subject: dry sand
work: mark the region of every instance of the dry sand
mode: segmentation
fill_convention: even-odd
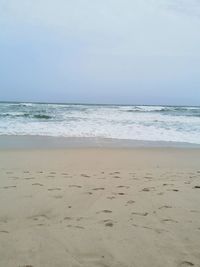
[[[200,149],[151,148],[119,149],[115,148],[105,149],[101,148],[77,149],[51,150],[0,150],[0,267],[96,267],[170,267],[200,266]]]

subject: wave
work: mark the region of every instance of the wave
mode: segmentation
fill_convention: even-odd
[[[51,119],[54,117],[47,115],[42,114],[44,115],[40,114],[37,114],[33,116],[34,118],[39,119],[47,119],[45,120]]]
[[[133,113],[157,113],[170,115],[175,116],[189,116],[200,117],[200,107],[161,107],[147,106],[149,107],[143,106],[136,107],[138,106],[126,109],[123,109],[124,112]]]
[[[7,113],[3,113],[5,114],[0,114],[0,117],[3,118],[22,118],[37,119],[43,119],[48,120],[53,118],[54,117],[44,114],[33,114],[25,113],[21,114]]]

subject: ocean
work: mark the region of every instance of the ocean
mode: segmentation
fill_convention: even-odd
[[[40,103],[10,103],[0,102],[0,135],[22,135],[66,137],[90,137],[134,140],[149,141],[188,142],[186,143],[200,144],[200,107],[178,106],[151,106],[129,105],[97,105],[75,104],[62,104]]]

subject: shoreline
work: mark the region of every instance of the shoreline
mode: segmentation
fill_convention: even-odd
[[[17,136],[9,135],[0,135],[0,150],[25,149],[60,149],[83,148],[119,148],[123,149],[124,148],[128,149],[141,148],[170,148],[193,149],[200,149],[200,144],[187,143],[179,142],[157,141],[132,140],[124,139],[101,138],[79,137],[63,137],[43,136],[15,135]]]

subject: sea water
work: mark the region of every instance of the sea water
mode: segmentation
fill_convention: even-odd
[[[164,141],[185,142],[189,143],[200,144],[200,107],[178,106],[149,106],[127,105],[97,105],[75,104],[62,104],[40,103],[10,103],[0,102],[0,135],[28,135],[74,137],[93,137],[134,140],[153,141]]]

